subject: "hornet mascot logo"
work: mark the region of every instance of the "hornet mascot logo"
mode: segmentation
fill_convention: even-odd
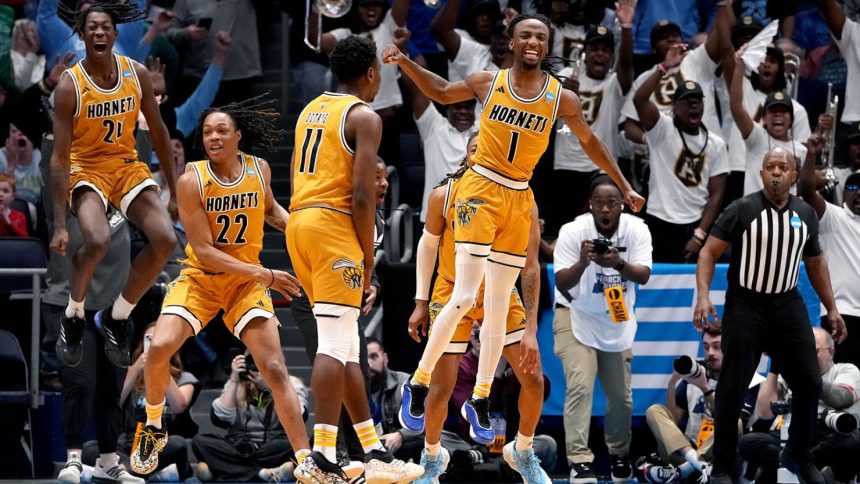
[[[429,310],[429,318],[431,322],[435,320],[439,313],[443,308],[444,306],[437,302],[430,303],[428,308]]]
[[[459,199],[456,202],[455,207],[455,211],[458,221],[461,226],[466,226],[470,224],[472,220],[472,216],[475,215],[480,205],[487,203],[480,198],[468,198],[465,202]]]
[[[340,258],[334,262],[331,269],[335,271],[339,269],[343,269],[342,274],[343,282],[351,289],[360,289],[363,285],[362,281],[363,275],[364,262],[359,266],[346,258]]]

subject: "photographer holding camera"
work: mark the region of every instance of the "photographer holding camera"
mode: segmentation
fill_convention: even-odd
[[[652,483],[673,482],[687,477],[696,472],[700,472],[705,480],[709,475],[712,453],[714,422],[714,390],[722,368],[723,358],[721,329],[714,327],[707,327],[702,334],[702,345],[705,357],[704,361],[698,361],[688,356],[681,356],[674,361],[672,374],[669,380],[665,405],[655,404],[646,410],[646,420],[657,442],[659,454],[665,465],[648,462],[639,467],[647,480]],[[755,376],[746,394],[742,417],[745,421],[751,416],[761,380],[761,376]],[[685,422],[686,426],[682,429],[680,425]]]
[[[849,482],[860,470],[857,459],[860,454],[860,435],[857,423],[860,416],[860,371],[855,365],[848,363],[834,363],[835,344],[831,335],[821,328],[813,328],[818,364],[822,381],[822,390],[818,405],[818,429],[814,436],[811,449],[814,465],[822,471],[826,481]],[[753,432],[742,437],[739,443],[740,455],[749,462],[747,476],[753,476],[759,468],[758,478],[763,482],[775,482],[781,441],[779,427],[790,406],[783,404],[790,400],[790,392],[782,377],[777,377],[779,369],[773,364],[767,380],[763,385],[756,404],[756,411],[762,420],[776,420],[769,431]],[[827,473],[825,467],[831,467]]]
[[[606,397],[606,444],[611,455],[611,470],[613,479],[631,479],[632,471],[628,457],[631,435],[632,396],[631,375],[632,346],[636,330],[633,283],[646,284],[650,276],[652,261],[651,235],[646,225],[638,218],[622,213],[624,207],[622,193],[606,175],[599,175],[591,181],[589,213],[582,215],[561,227],[554,252],[556,287],[556,303],[553,325],[556,354],[563,364],[567,386],[563,418],[566,438],[566,450],[571,466],[570,483],[597,483],[593,467],[594,455],[588,446],[595,378],[599,375]]]
[[[213,401],[210,415],[213,425],[227,429],[226,435],[203,434],[196,435],[192,442],[192,449],[198,460],[198,476],[203,480],[235,481],[242,482],[252,481],[279,482],[284,476],[291,475],[294,468],[293,459],[293,450],[276,414],[271,390],[262,377],[250,353],[235,356],[231,364],[231,374],[219,397]],[[300,379],[290,375],[290,381],[296,392],[304,420],[308,417],[308,391]]]

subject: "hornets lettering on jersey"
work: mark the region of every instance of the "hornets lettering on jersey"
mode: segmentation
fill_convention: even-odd
[[[215,197],[207,197],[205,203],[205,212],[218,212],[236,210],[250,208],[255,208],[259,206],[259,192],[248,192],[246,193],[234,194]]]
[[[546,130],[548,118],[547,117],[510,107],[497,104],[492,107],[488,118],[489,120],[498,121],[512,126],[529,130],[539,133],[543,133]]]
[[[137,110],[136,96],[128,96],[121,99],[106,101],[100,103],[88,104],[86,107],[86,118],[91,119],[115,116]]]

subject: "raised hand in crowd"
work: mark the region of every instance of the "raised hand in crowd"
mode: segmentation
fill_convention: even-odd
[[[54,64],[48,74],[43,80],[45,85],[49,90],[53,90],[57,85],[62,74],[71,64],[75,58],[75,52],[66,52],[62,57],[58,54],[55,59]]]
[[[212,64],[218,67],[223,67],[225,63],[228,52],[232,43],[232,39],[229,33],[225,31],[219,31],[212,40],[214,51],[212,59]]]
[[[394,30],[393,41],[395,46],[402,52],[406,52],[406,47],[409,40],[411,36],[411,33],[408,28],[404,27],[399,27]]]

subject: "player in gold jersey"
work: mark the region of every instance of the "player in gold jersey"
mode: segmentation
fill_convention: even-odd
[[[528,183],[535,165],[547,147],[553,124],[558,117],[562,117],[596,165],[607,172],[623,190],[627,204],[637,212],[645,202],[623,177],[615,161],[583,119],[579,100],[574,93],[561,88],[560,82],[542,67],[551,37],[551,26],[547,17],[522,15],[511,20],[509,48],[514,52],[514,66],[495,73],[477,71],[461,82],[451,83],[421,68],[393,47],[388,47],[383,55],[384,62],[398,63],[402,72],[411,78],[425,95],[445,105],[477,97],[483,107],[474,166],[459,180],[455,202],[460,213],[454,227],[457,254],[455,260],[457,274],[451,298],[439,314],[418,367],[410,382],[403,387],[404,397],[399,415],[402,423],[412,431],[424,428],[424,405],[431,374],[459,322],[475,301],[482,278],[485,282],[484,304],[485,316],[481,331],[482,348],[475,391],[463,408],[474,434],[490,435],[492,431],[485,403],[497,363],[503,350],[510,291],[525,262],[529,230],[527,221],[534,200]]]
[[[66,253],[68,241],[66,226],[67,206],[77,216],[83,239],[82,247],[73,255],[70,279],[70,297],[56,347],[59,360],[66,366],[74,367],[81,361],[84,325],[84,303],[95,268],[107,252],[110,242],[110,231],[106,214],[109,202],[145,234],[148,243],[132,262],[126,285],[113,305],[98,312],[94,324],[104,337],[106,355],[117,366],[126,367],[131,363],[129,350],[131,334],[129,316],[134,306],[161,272],[176,243],[174,232],[170,219],[155,190],[157,186],[146,164],[138,161],[134,133],[139,111],[145,115],[166,182],[171,192],[170,213],[176,218],[174,191],[175,180],[172,151],[168,132],[162,120],[147,69],[135,61],[112,53],[119,24],[138,20],[143,14],[131,3],[95,2],[87,10],[77,13],[75,31],[85,41],[86,57],[62,75],[55,91],[54,149],[51,161],[51,187],[53,195],[54,227],[50,248],[63,257]]]
[[[337,43],[330,56],[330,66],[340,85],[337,93],[326,92],[309,103],[299,115],[292,164],[291,220],[287,230],[287,246],[295,272],[309,300],[317,323],[318,345],[312,371],[311,384],[315,399],[314,452],[296,469],[295,476],[303,482],[330,482],[329,478],[344,479],[336,462],[336,444],[341,408],[345,405],[365,453],[367,482],[377,484],[410,481],[423,473],[419,466],[396,461],[380,441],[372,420],[359,358],[360,346],[357,321],[363,295],[369,286],[374,262],[375,188],[377,155],[382,129],[381,119],[369,105],[379,90],[381,65],[372,40],[351,35]]]
[[[531,225],[526,264],[521,272],[523,295],[522,301],[514,288],[510,295],[510,307],[506,316],[504,357],[510,362],[517,378],[522,386],[518,408],[520,415],[518,438],[521,447],[516,455],[521,454],[525,457],[515,461],[513,451],[515,442],[509,443],[503,450],[505,460],[524,477],[525,482],[549,482],[549,478],[539,464],[530,445],[522,446],[523,441],[528,445],[540,418],[543,400],[529,395],[544,395],[543,377],[536,336],[537,327],[540,269],[538,254],[540,240],[537,205],[531,209]],[[461,169],[449,175],[429,196],[424,232],[418,243],[415,308],[409,320],[409,335],[420,343],[420,335],[426,335],[427,323],[432,324],[437,312],[450,300],[455,278],[454,260],[455,256],[453,223],[458,216],[455,198],[458,184],[467,167],[473,164],[472,158],[477,148],[477,133],[469,140],[466,159]],[[446,450],[441,448],[441,433],[448,407],[448,402],[455,386],[460,361],[468,346],[473,322],[483,321],[483,302],[479,299],[474,306],[458,324],[453,337],[432,373],[433,384],[430,388],[426,404],[425,450],[422,454],[421,464],[425,470],[422,482],[438,478],[445,470],[449,458]],[[428,298],[430,282],[438,251],[439,265],[432,296]],[[493,439],[483,439],[478,435],[471,435],[478,443],[493,444]],[[426,448],[439,450],[440,458],[433,458]]]
[[[183,271],[169,286],[148,352],[145,370],[147,421],[131,459],[132,470],[142,474],[152,473],[158,467],[158,455],[168,439],[161,420],[169,376],[169,360],[188,337],[196,335],[220,310],[224,311],[223,320],[233,334],[247,346],[272,394],[277,414],[299,459],[310,452],[308,440],[298,399],[289,379],[280,345],[279,323],[274,314],[269,289],[275,290],[287,296],[300,294],[297,280],[288,273],[262,267],[259,261],[265,222],[283,232],[290,216],[275,200],[270,187],[271,171],[266,161],[240,151],[240,143],[270,149],[281,134],[270,121],[277,114],[254,99],[204,111],[200,130],[207,159],[189,164],[177,184],[180,219],[188,236]]]

